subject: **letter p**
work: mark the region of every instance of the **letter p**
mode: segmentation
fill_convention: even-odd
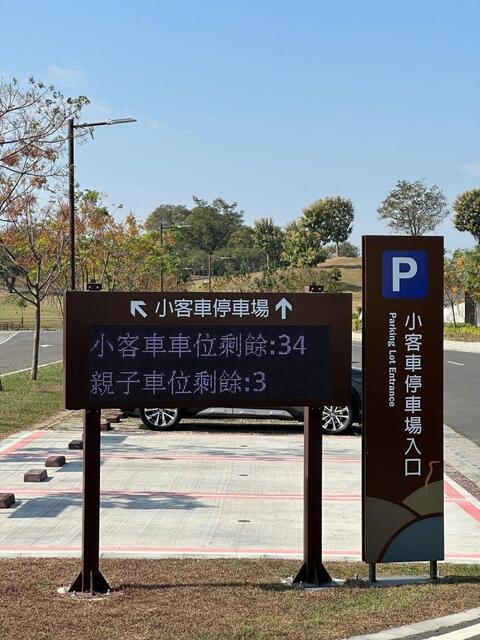
[[[412,250],[410,251],[398,249],[400,250],[384,250],[382,256],[382,289],[384,298],[422,299],[426,297],[428,293],[428,253],[424,250]]]
[[[400,281],[403,280],[414,278],[418,270],[417,262],[414,258],[408,257],[392,257],[392,292],[400,292]],[[407,269],[402,269],[402,265],[408,267]]]

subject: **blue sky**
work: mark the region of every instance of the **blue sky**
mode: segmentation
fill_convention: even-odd
[[[120,203],[143,219],[158,203],[190,203],[193,194],[209,199],[219,196],[240,202],[247,222],[269,215],[281,226],[299,215],[303,207],[318,198],[337,194],[352,198],[357,212],[352,240],[358,244],[363,233],[388,233],[375,209],[399,178],[439,184],[451,201],[462,190],[480,186],[480,3],[476,0],[348,0],[344,1],[222,0],[138,1],[134,3],[84,0],[80,3],[0,0],[2,35],[0,41],[0,73],[4,78],[33,76],[53,83],[67,95],[86,94],[92,102],[84,118],[136,116],[138,124],[98,129],[94,140],[76,150],[77,177],[82,187],[106,191],[110,202]],[[470,234],[456,232],[450,219],[440,229],[449,248],[473,245]]]

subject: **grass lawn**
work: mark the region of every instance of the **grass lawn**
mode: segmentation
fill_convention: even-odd
[[[477,606],[480,598],[480,568],[476,566],[444,565],[441,574],[449,577],[436,584],[383,588],[363,588],[353,581],[350,587],[313,592],[297,591],[282,585],[280,580],[296,571],[300,562],[275,560],[103,560],[102,571],[116,592],[103,598],[70,597],[56,592],[57,587],[69,585],[78,571],[78,562],[70,559],[0,559],[0,597],[4,613],[0,620],[0,637],[14,640],[48,640],[58,637],[80,640],[130,639],[135,640],[274,640],[337,639],[440,616]],[[334,577],[353,578],[356,572],[365,577],[366,567],[358,563],[332,563],[327,566]],[[387,566],[388,574],[410,572],[419,574],[419,566]]]
[[[32,428],[36,422],[53,414],[61,409],[62,391],[62,364],[58,363],[39,368],[37,381],[30,380],[30,372],[24,372],[0,377],[4,391],[0,391],[0,439],[18,431]]]
[[[19,329],[21,325],[21,310],[17,303],[19,299],[17,295],[4,292],[0,292],[0,329]],[[59,308],[50,299],[46,299],[42,304],[42,329],[60,329],[63,325],[61,314]],[[24,319],[24,329],[34,329],[34,306],[28,303],[27,306],[23,311]]]

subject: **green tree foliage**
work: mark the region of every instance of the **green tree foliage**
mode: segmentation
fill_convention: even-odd
[[[415,236],[420,236],[432,231],[442,222],[448,213],[447,201],[445,196],[439,187],[435,185],[428,187],[424,181],[411,182],[404,180],[399,180],[394,189],[390,192],[377,210],[379,218],[386,221],[388,225],[393,231]]]
[[[165,228],[173,226],[186,224],[187,218],[191,211],[184,205],[161,204],[147,217],[144,226],[147,231],[160,231],[161,224]]]
[[[339,244],[348,240],[352,230],[352,225],[354,218],[354,209],[351,200],[343,198],[339,196],[335,196],[317,200],[303,210],[303,218],[305,227],[308,231],[317,233],[324,243],[329,242],[334,242],[337,248],[337,257]]]
[[[322,238],[319,232],[311,229],[307,229],[303,219],[293,221],[286,227],[284,239],[283,260],[289,265],[295,267],[309,267],[314,266],[323,261],[327,258],[327,253],[322,245]]]
[[[341,257],[356,258],[360,256],[360,252],[359,247],[347,241],[341,242],[338,246],[338,256]],[[333,244],[330,244],[324,247],[328,253],[328,257],[333,257],[337,255],[337,246]]]
[[[455,212],[454,221],[455,227],[460,231],[466,231],[472,234],[478,244],[480,241],[480,189],[472,189],[459,195],[454,202],[453,207]]]
[[[265,261],[263,253],[254,243],[253,234],[253,229],[247,225],[243,225],[233,232],[226,247],[220,251],[222,254],[231,258],[227,261],[217,266],[221,269],[219,273],[243,275],[251,272],[260,270]]]
[[[469,293],[476,302],[480,302],[480,245],[471,250],[465,251],[465,280],[466,288]]]
[[[456,326],[455,308],[463,299],[465,293],[466,285],[465,253],[458,249],[451,258],[446,257],[444,261],[444,294],[451,307],[454,325]]]
[[[316,279],[315,283],[323,286],[325,293],[333,293],[342,292],[343,288],[342,275],[340,269],[337,267],[332,267],[327,269],[322,269],[319,275]]]
[[[261,218],[255,222],[253,229],[253,238],[254,244],[266,255],[267,268],[276,267],[280,266],[284,239],[284,235],[280,227],[274,224],[272,218]]]
[[[189,225],[188,234],[184,234],[186,245],[192,249],[200,249],[210,256],[217,250],[227,246],[233,233],[241,227],[243,222],[243,211],[239,211],[237,203],[230,204],[219,197],[210,203],[197,197],[193,197],[194,205],[185,222]]]

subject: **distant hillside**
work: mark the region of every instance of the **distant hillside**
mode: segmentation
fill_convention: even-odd
[[[321,264],[317,269],[320,270],[332,267],[338,267],[342,274],[342,281],[345,287],[344,291],[353,293],[353,309],[355,310],[361,305],[362,285],[362,263],[361,258],[341,258],[332,258]]]
[[[304,286],[315,282],[315,275],[323,270],[335,267],[340,269],[345,292],[352,293],[352,310],[356,310],[361,304],[361,258],[333,258],[326,261],[316,268],[311,269],[291,268],[283,270],[283,273],[295,273],[297,282],[295,289],[285,289],[290,290],[303,291]],[[255,280],[262,277],[262,272],[253,272],[242,276],[226,277],[212,277],[212,290],[217,291],[249,291],[256,290]],[[187,285],[187,289],[191,291],[206,291],[208,282],[207,278],[199,278]]]

